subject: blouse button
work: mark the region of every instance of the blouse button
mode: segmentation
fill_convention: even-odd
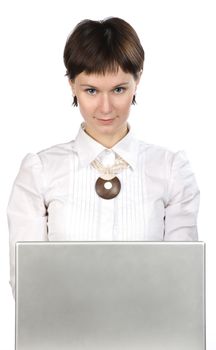
[[[101,161],[104,167],[112,167],[115,163],[115,157],[116,159],[115,153],[114,151],[107,149],[105,150],[104,150],[101,156]]]

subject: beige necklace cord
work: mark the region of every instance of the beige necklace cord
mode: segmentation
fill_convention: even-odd
[[[101,176],[100,177],[105,180],[109,180],[113,178],[124,169],[128,168],[129,164],[125,161],[118,155],[116,153],[116,157],[114,165],[105,167],[97,158],[93,161],[91,163],[92,166],[99,172]]]

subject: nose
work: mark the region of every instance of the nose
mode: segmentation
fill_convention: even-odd
[[[111,97],[107,94],[103,94],[101,95],[100,104],[100,112],[105,115],[110,114],[112,111],[112,104]]]

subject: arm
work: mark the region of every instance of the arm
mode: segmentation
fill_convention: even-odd
[[[28,154],[23,160],[18,174],[15,180],[10,197],[7,209],[9,232],[10,256],[10,282],[14,296],[15,292],[15,243],[18,241],[41,241],[48,240],[47,233],[47,212],[43,197],[44,185],[42,164],[38,155],[34,154]]]
[[[174,156],[172,164],[168,187],[168,196],[165,211],[165,224],[164,241],[194,241],[198,240],[197,225],[197,217],[199,206],[199,190],[193,173],[190,167],[188,160],[183,152],[177,152]]]

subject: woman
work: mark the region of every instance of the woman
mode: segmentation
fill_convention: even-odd
[[[199,200],[199,191],[187,160],[181,152],[174,153],[160,147],[145,143],[133,137],[128,121],[131,105],[136,103],[135,96],[143,68],[144,52],[136,32],[128,23],[119,18],[109,18],[102,21],[85,20],[78,24],[68,38],[64,50],[64,58],[68,79],[74,98],[73,106],[78,106],[84,121],[74,141],[54,146],[35,154],[28,154],[23,161],[13,187],[8,207],[8,215],[10,238],[11,286],[14,291],[14,249],[16,241],[63,240],[115,240],[188,241],[198,240],[196,222]]]

